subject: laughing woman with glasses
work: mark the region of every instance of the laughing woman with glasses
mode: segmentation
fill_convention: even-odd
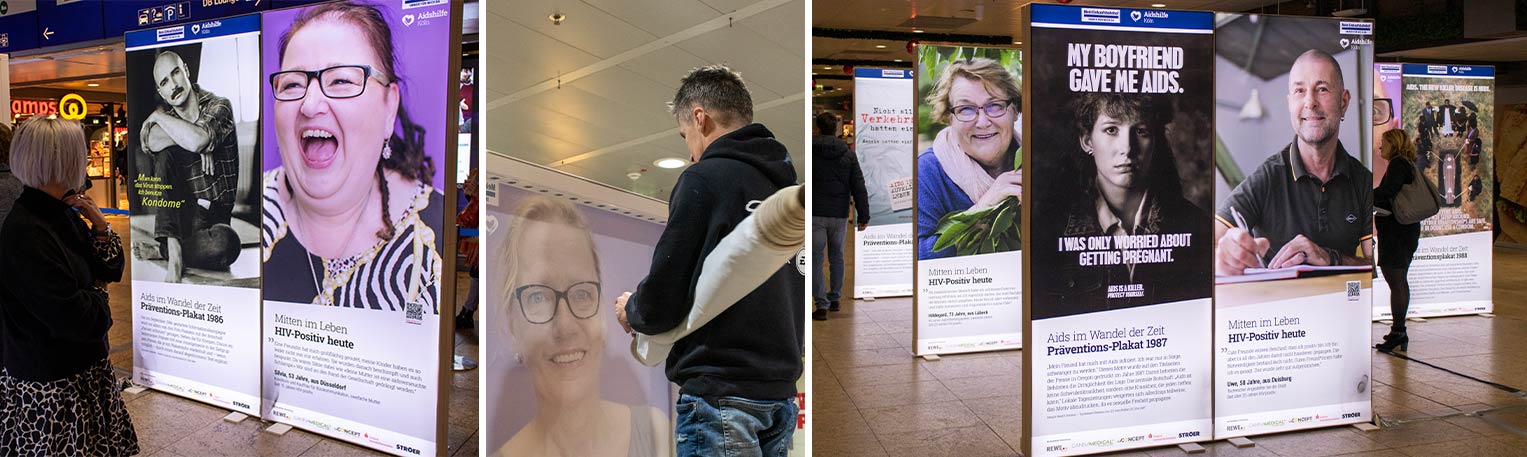
[[[918,155],[918,179],[917,214],[919,259],[950,257],[955,254],[955,247],[933,251],[938,236],[934,233],[941,218],[951,213],[996,206],[1009,196],[1022,199],[1022,175],[1014,169],[1014,160],[1020,143],[1014,127],[1019,118],[1021,93],[1014,76],[997,61],[983,58],[953,61],[939,78],[927,99],[938,122],[949,125],[937,134],[932,146]]]
[[[302,12],[280,39],[280,70],[269,75],[276,135],[282,166],[265,173],[263,242],[266,279],[265,300],[403,312],[406,304],[421,305],[426,313],[438,314],[438,277],[442,268],[441,241],[427,222],[443,220],[441,193],[432,187],[435,165],[423,148],[424,130],[409,117],[390,27],[377,7],[349,1],[318,5]]]
[[[587,222],[570,202],[543,197],[532,197],[518,206],[501,252],[503,261],[498,315],[506,319],[516,366],[529,370],[535,399],[534,417],[494,454],[498,456],[622,456],[639,457],[671,455],[669,418],[656,408],[617,403],[601,399],[601,369],[609,314],[600,315],[602,295],[598,256]]]

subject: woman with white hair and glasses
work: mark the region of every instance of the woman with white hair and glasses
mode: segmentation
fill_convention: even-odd
[[[4,349],[0,356],[0,455],[58,455],[125,456],[139,453],[137,437],[122,399],[108,356],[107,332],[112,323],[106,284],[121,280],[124,267],[121,238],[110,229],[95,201],[78,192],[86,183],[87,148],[83,130],[77,122],[42,116],[29,119],[16,128],[9,161],[14,175],[25,186],[0,230],[0,348]]]

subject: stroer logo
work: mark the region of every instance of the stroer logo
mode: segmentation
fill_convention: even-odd
[[[1088,23],[1107,23],[1116,24],[1120,23],[1120,11],[1116,9],[1096,8],[1087,8],[1083,7],[1081,11],[1081,22]]]

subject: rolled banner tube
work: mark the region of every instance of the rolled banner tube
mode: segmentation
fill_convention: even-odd
[[[805,237],[804,186],[796,185],[779,190],[758,206],[756,210],[723,239],[705,259],[696,288],[695,303],[685,321],[673,329],[657,335],[636,334],[631,345],[632,355],[645,366],[658,366],[664,362],[674,343],[698,329],[725,311],[776,273],[780,267],[803,249]]]

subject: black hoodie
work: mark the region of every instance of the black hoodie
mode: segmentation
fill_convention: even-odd
[[[813,137],[812,148],[814,172],[812,179],[811,191],[814,197],[812,216],[819,217],[848,218],[849,199],[852,198],[858,224],[868,224],[869,214],[867,193],[861,169],[856,157],[849,150],[848,145],[838,138],[830,135],[817,135]]]
[[[625,305],[632,329],[645,334],[658,334],[675,328],[690,314],[702,263],[716,245],[750,214],[751,209],[778,190],[796,183],[796,174],[785,149],[762,124],[751,124],[716,139],[703,153],[700,160],[681,174],[670,198],[668,223],[655,249],[650,272]],[[762,400],[780,400],[795,397],[797,379],[801,376],[804,336],[804,274],[801,268],[786,263],[768,280],[704,326],[675,343],[667,360],[667,377],[681,387],[679,392],[710,399],[728,396]]]

